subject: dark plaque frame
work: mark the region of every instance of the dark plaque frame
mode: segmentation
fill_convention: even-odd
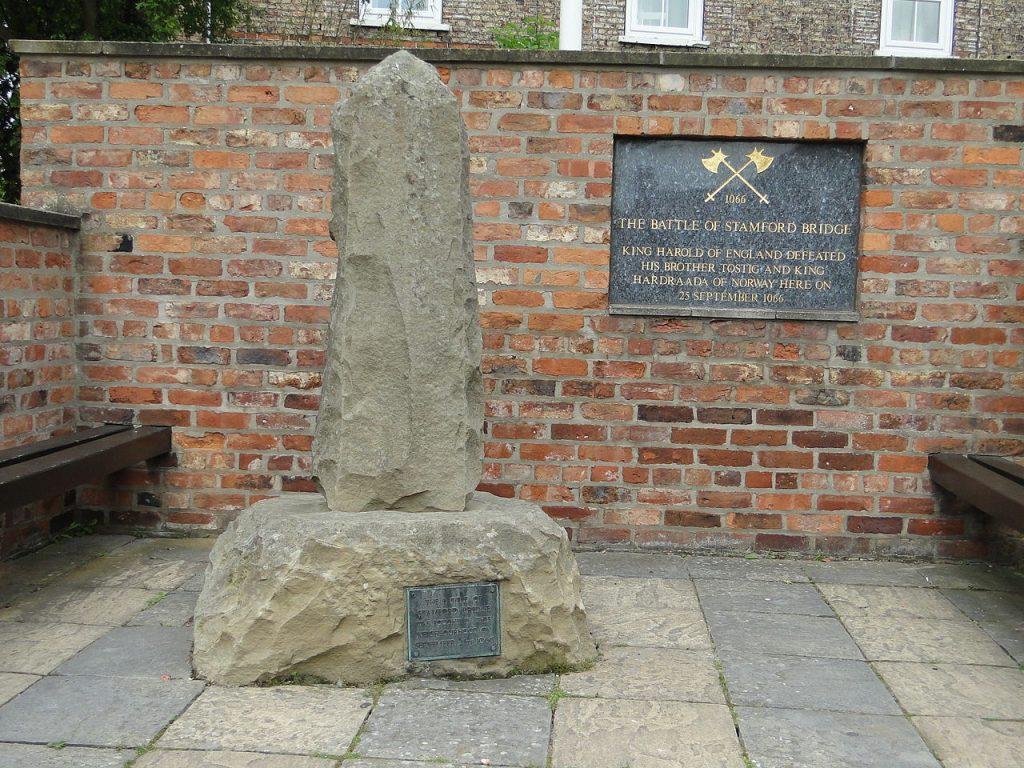
[[[864,143],[836,141],[727,140],[698,137],[617,137],[614,145],[609,302],[610,314],[856,321],[861,199]]]
[[[501,655],[501,609],[499,582],[447,584],[406,588],[407,626],[407,657],[409,661],[420,661],[497,656]],[[476,615],[471,614],[466,604],[471,598],[481,600],[483,604]],[[433,608],[422,606],[427,600],[437,604]],[[444,615],[428,615],[431,610]],[[423,637],[432,634],[443,635],[440,637]],[[471,636],[458,637],[460,632]],[[452,637],[443,637],[448,632]]]

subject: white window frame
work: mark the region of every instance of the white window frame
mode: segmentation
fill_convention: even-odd
[[[624,34],[619,38],[620,42],[682,46],[707,46],[707,42],[703,37],[704,0],[686,0],[689,4],[689,27],[682,28],[655,27],[637,24],[636,19],[638,0],[626,0],[625,23]]]
[[[892,39],[894,0],[882,0],[880,38],[879,47],[875,54],[882,55],[924,57],[951,57],[955,12],[955,0],[940,0],[939,27],[939,39],[937,43],[924,43]]]
[[[406,23],[406,17],[411,28],[419,30],[438,31],[450,31],[451,27],[442,21],[442,0],[427,0],[427,8],[423,11],[413,12],[407,17],[399,12],[398,18],[400,23]],[[375,27],[382,27],[386,25],[391,17],[390,10],[373,9],[369,0],[357,0],[358,18],[349,19],[350,24],[354,26]]]

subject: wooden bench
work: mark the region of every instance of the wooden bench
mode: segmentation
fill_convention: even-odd
[[[933,482],[961,500],[989,515],[1002,524],[1024,532],[1024,466],[1001,457],[978,455],[934,454],[929,457],[929,471]]]
[[[32,502],[60,495],[80,485],[96,482],[110,474],[171,451],[171,429],[167,427],[133,427],[122,425],[107,425],[87,429],[27,445],[0,451],[0,512],[9,511]]]

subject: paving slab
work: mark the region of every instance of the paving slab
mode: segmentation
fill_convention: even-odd
[[[624,552],[577,552],[576,557],[581,573],[586,576],[615,576],[629,578],[665,578],[688,579],[690,574],[684,556],[668,554],[655,554]]]
[[[743,580],[800,583],[810,580],[804,571],[805,561],[755,558],[695,556],[686,560],[690,575],[695,578],[739,579]]]
[[[129,620],[128,626],[146,626],[150,625],[176,627],[191,625],[199,592],[179,590],[168,594]]]
[[[817,586],[840,617],[869,615],[962,620],[963,613],[936,589],[866,585],[828,584],[824,583]]]
[[[63,662],[110,630],[110,627],[52,622],[42,623],[0,622],[0,667],[1,671],[37,674],[47,674]]]
[[[142,555],[118,554],[98,557],[62,576],[59,583],[66,586],[133,587],[159,591],[174,590],[205,567],[200,563],[184,560],[169,560]]]
[[[160,592],[134,588],[109,588],[71,587],[61,584],[53,584],[16,600],[10,607],[0,610],[0,621],[58,622],[112,626],[119,626],[147,607],[150,602],[159,596]]]
[[[163,749],[250,751],[292,754],[342,754],[346,752],[369,710],[370,700],[363,690],[330,686],[279,686],[264,688],[227,688],[209,687],[164,734],[156,745]]]
[[[489,761],[494,766],[546,766],[551,717],[549,704],[544,698],[446,691],[410,690],[385,691],[367,722],[358,746],[360,756],[398,760],[443,761],[473,764]]]
[[[121,768],[136,756],[135,750],[120,750],[77,747],[64,747],[60,749],[46,746],[21,744],[0,744],[0,765],[4,768]]]
[[[0,705],[5,703],[40,679],[39,675],[0,672]]]
[[[591,576],[582,578],[582,591],[584,602],[589,610],[613,610],[628,606],[635,609],[662,608],[673,608],[693,610],[699,610],[697,595],[693,584],[690,580],[672,579],[609,577],[599,577]]]
[[[1024,631],[1024,594],[990,591],[966,590],[943,590],[942,594],[962,612],[975,621],[1004,624]]]
[[[874,665],[905,710],[912,715],[922,715],[1024,720],[1024,672],[1017,668],[1010,668],[949,664],[882,663]]]
[[[976,624],[965,619],[956,621],[935,619],[920,619],[901,617],[879,617],[870,615],[844,617],[844,623],[869,660],[977,664],[1016,666],[1012,659]]]
[[[811,562],[804,562],[803,571],[816,583],[856,584],[865,585],[918,587],[937,586],[926,578],[925,566],[921,564],[883,561],[855,561]]]
[[[292,755],[274,755],[252,752],[206,751],[180,751],[154,750],[139,758],[132,768],[334,768],[337,764],[337,760],[323,757]]]
[[[820,616],[834,616],[833,612],[813,584],[742,580],[710,579],[699,578],[694,580],[702,607],[706,612],[729,611],[815,615]]]
[[[110,677],[123,677],[189,679],[191,675],[190,657],[192,645],[192,632],[190,628],[148,627],[118,627],[107,633],[54,670],[55,675],[88,675]]]
[[[681,702],[592,699],[562,699],[555,714],[552,767],[560,768],[742,768],[744,764],[740,747],[728,708],[723,705]]]
[[[431,761],[427,762],[421,761],[389,760],[385,759],[362,758],[353,760],[347,760],[344,764],[344,768],[469,768],[463,764],[457,764],[446,761]]]
[[[573,696],[621,699],[688,701],[724,704],[725,700],[712,654],[708,651],[692,651],[663,648],[633,648],[619,647],[604,650],[601,658],[590,671],[561,675],[559,686]]]
[[[588,623],[596,641],[602,648],[612,646],[627,646],[696,649],[711,649],[711,641],[703,615],[697,609],[659,608],[645,609],[627,605],[612,609],[588,610]]]
[[[1019,664],[1024,664],[1024,628],[992,623],[981,623],[981,627],[991,638]]]
[[[414,678],[389,685],[388,690],[442,690],[529,696],[548,696],[555,687],[556,676],[552,674],[545,675],[518,675],[507,678],[472,680],[458,680],[438,678]]]
[[[941,768],[918,733],[905,717],[805,710],[738,707],[739,728],[746,749],[757,768]]]
[[[1024,753],[1024,723],[949,717],[914,717],[912,721],[927,743],[946,768],[1006,768],[1021,764]]]
[[[196,537],[192,538],[155,538],[137,539],[124,548],[124,554],[143,555],[149,557],[167,560],[185,560],[205,564],[209,563],[209,554],[216,542],[216,537]]]
[[[749,706],[804,709],[888,715],[901,715],[901,709],[868,663],[862,661],[780,656],[743,655],[722,658],[723,672],[733,704]]]
[[[126,535],[92,535],[60,540],[27,555],[0,564],[0,583],[19,583],[39,585],[47,582],[57,576],[65,573],[101,555],[118,550],[135,539]]]
[[[1024,592],[1024,574],[1006,567],[983,563],[926,563],[919,566],[921,573],[930,586],[953,589],[968,589],[1006,591],[1019,593]]]
[[[76,676],[52,676],[44,678],[0,708],[0,740],[44,744],[61,742],[78,746],[134,747],[146,745],[202,691],[204,683],[198,681],[174,680],[170,681]]]
[[[206,574],[206,569],[204,568],[198,572],[192,577],[178,588],[181,591],[199,592],[202,590]]]
[[[789,614],[775,614],[732,612],[706,613],[713,639],[721,655],[738,656],[754,654],[802,656],[844,659],[863,659],[860,649],[836,618]]]

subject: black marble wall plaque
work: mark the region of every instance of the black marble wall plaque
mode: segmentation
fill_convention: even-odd
[[[408,659],[412,661],[480,657],[500,655],[500,608],[499,587],[497,582],[406,587],[408,642]]]
[[[862,158],[862,146],[853,143],[738,141],[618,137],[615,142],[614,153],[609,301],[612,314],[632,314],[725,317],[855,320]]]

